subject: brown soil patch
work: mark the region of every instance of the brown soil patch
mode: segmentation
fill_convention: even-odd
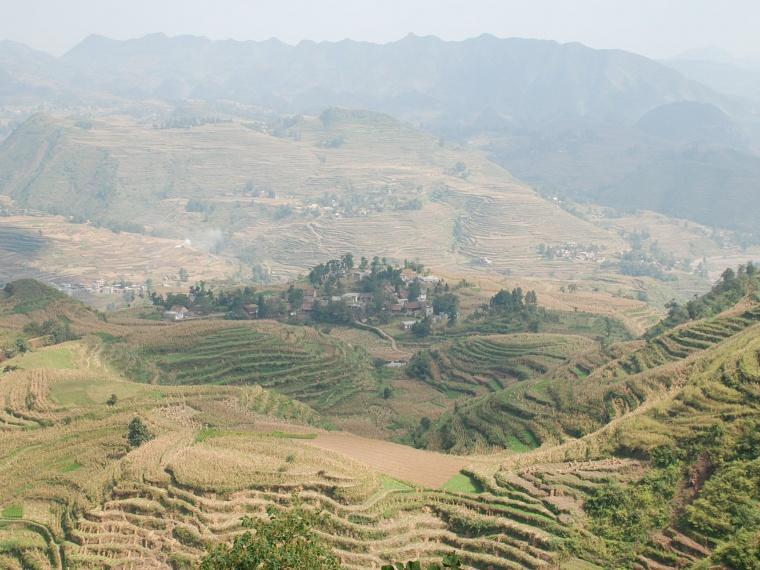
[[[440,487],[471,462],[468,458],[420,450],[391,442],[371,439],[347,433],[329,432],[319,434],[314,440],[303,440],[310,445],[339,453],[381,472],[404,481],[434,488]]]

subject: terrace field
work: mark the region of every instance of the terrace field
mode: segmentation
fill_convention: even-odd
[[[584,436],[606,424],[635,410],[660,393],[671,389],[687,375],[693,357],[731,338],[760,321],[760,306],[755,304],[750,308],[732,310],[713,318],[687,324],[658,336],[639,346],[635,343],[617,345],[578,353],[546,376],[513,384],[501,390],[464,402],[453,411],[441,417],[427,436],[426,444],[435,449],[446,449],[458,453],[496,448],[509,448],[520,451]]]
[[[175,286],[180,268],[185,268],[193,278],[221,281],[236,277],[238,270],[237,264],[179,240],[162,238],[125,232],[116,233],[108,229],[70,223],[60,216],[36,215],[0,216],[0,280],[5,281],[26,277],[54,283],[89,283],[99,279],[111,282],[122,279],[141,284],[150,278],[159,288],[166,280]]]
[[[564,334],[458,336],[447,341],[439,363],[456,382],[497,390],[478,398],[458,401],[425,435],[432,446],[440,445],[447,430],[458,451],[490,451],[479,455],[442,454],[327,429],[344,409],[362,401],[340,375],[344,366],[359,371],[352,389],[376,391],[378,379],[410,393],[423,382],[361,369],[369,354],[308,327],[293,327],[271,322],[197,321],[169,325],[114,315],[104,320],[77,303],[33,282],[17,282],[2,298],[0,318],[7,334],[21,334],[25,324],[38,317],[68,314],[83,338],[33,349],[1,363],[0,388],[0,566],[10,568],[193,568],[207,547],[240,533],[242,516],[261,516],[269,505],[287,509],[295,492],[308,507],[320,508],[327,517],[318,530],[348,568],[377,568],[387,560],[434,559],[455,550],[469,569],[679,568],[709,557],[718,565],[735,535],[700,522],[716,501],[713,488],[727,478],[752,475],[751,426],[760,420],[757,387],[760,383],[760,311],[751,298],[715,317],[686,323],[650,339],[601,346],[590,337]],[[604,510],[593,511],[601,497],[627,492],[643,516],[626,519],[627,530],[641,540],[621,539]],[[127,425],[138,415],[155,437],[135,449],[126,443]],[[510,376],[515,362],[534,363],[536,378]],[[753,531],[749,518],[735,532]],[[499,378],[507,388],[486,387]],[[758,501],[750,488],[746,501]],[[393,396],[386,406],[401,406]]]
[[[439,345],[429,351],[432,362],[432,370],[428,381],[441,390],[474,395],[490,391],[497,391],[517,382],[544,375],[567,361],[571,355],[592,350],[597,344],[587,337],[565,335],[533,334],[518,335],[487,335],[469,336]]]
[[[329,338],[309,328],[284,326],[271,323],[238,325],[222,322],[205,322],[201,327],[192,322],[172,327],[170,334],[160,329],[134,337],[129,343],[111,343],[110,348],[115,362],[123,363],[125,372],[136,379],[163,384],[199,384],[208,385],[231,384],[253,384],[272,389],[311,404],[320,409],[330,408],[359,390],[370,388],[371,374],[368,354],[360,348],[354,348]]]
[[[535,250],[540,243],[558,244],[570,241],[596,245],[612,255],[624,245],[617,235],[573,216],[544,199],[478,153],[450,145],[387,116],[368,112],[329,110],[320,117],[294,118],[286,128],[235,120],[185,129],[157,129],[116,116],[94,121],[85,130],[74,120],[36,115],[5,141],[0,151],[0,191],[11,197],[16,205],[98,222],[107,227],[142,227],[148,234],[181,240],[251,263],[265,263],[280,277],[294,275],[317,262],[349,251],[398,259],[417,259],[435,268],[469,272],[543,277],[574,278],[598,272],[597,264],[542,259]],[[488,257],[491,266],[478,262]]]

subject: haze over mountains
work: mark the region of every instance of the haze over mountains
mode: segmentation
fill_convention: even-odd
[[[438,135],[479,147],[503,166],[548,195],[563,195],[620,208],[644,208],[693,219],[702,223],[753,233],[758,211],[745,207],[759,173],[757,103],[745,97],[747,90],[729,89],[731,95],[703,84],[661,63],[621,50],[596,50],[580,44],[521,39],[501,39],[486,34],[459,43],[412,35],[385,45],[354,41],[288,44],[273,39],[264,42],[214,41],[201,37],[154,34],[125,42],[92,35],[58,59],[13,42],[0,43],[0,100],[5,104],[64,106],[98,105],[127,107],[130,101],[155,102],[148,112],[143,105],[127,112],[187,115],[187,101],[201,102],[207,114],[222,116],[230,113],[259,117],[274,113],[318,113],[328,107],[337,106],[385,112],[419,125]],[[714,217],[710,207],[716,186],[734,198]],[[686,164],[711,182],[705,188],[680,177]]]
[[[3,70],[22,81],[40,75],[41,84],[50,77],[61,94],[91,92],[131,98],[231,100],[291,112],[314,111],[334,104],[421,116],[436,114],[451,115],[464,119],[476,117],[485,110],[494,110],[518,126],[577,117],[633,122],[656,105],[681,100],[697,100],[740,110],[743,106],[649,59],[619,50],[595,50],[581,45],[522,39],[501,39],[487,35],[460,42],[447,42],[434,37],[408,36],[401,40],[383,45],[347,40],[334,43],[304,41],[293,47],[274,39],[264,42],[212,41],[202,37],[153,34],[136,40],[120,41],[92,35],[58,59],[6,41],[0,50]]]

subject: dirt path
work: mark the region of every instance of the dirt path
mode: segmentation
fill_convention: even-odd
[[[380,328],[365,324],[356,322],[354,322],[353,325],[361,329],[367,330],[376,334],[390,343],[393,350],[398,352],[399,350],[397,346],[396,340],[390,335],[381,329]]]
[[[341,454],[381,472],[404,481],[428,487],[437,488],[444,484],[462,469],[472,462],[469,458],[421,450],[387,441],[367,438],[344,432],[322,432],[315,439],[302,441],[310,445]]]

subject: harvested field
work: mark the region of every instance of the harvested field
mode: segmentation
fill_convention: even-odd
[[[234,274],[237,266],[232,262],[187,244],[182,239],[169,239],[124,232],[119,233],[85,224],[73,224],[58,216],[0,216],[0,266],[8,275],[0,274],[0,279],[16,279],[26,276],[49,282],[89,283],[101,278],[111,283],[121,278],[141,284],[150,277],[159,287],[166,275],[176,275],[181,267],[188,269],[193,279],[222,280]]]
[[[466,457],[460,457],[416,449],[391,442],[365,438],[353,434],[336,432],[318,433],[316,438],[304,441],[309,445],[341,454],[380,472],[385,473],[395,478],[425,487],[438,488],[458,473],[472,461]]]

